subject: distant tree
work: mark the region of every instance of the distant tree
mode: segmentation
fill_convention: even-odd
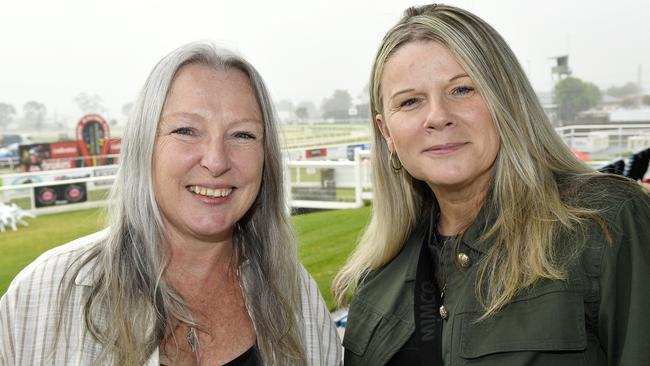
[[[640,87],[635,83],[629,82],[624,85],[619,87],[612,86],[606,90],[606,94],[613,97],[620,97],[636,95],[641,91]]]
[[[352,98],[347,90],[335,90],[331,98],[326,98],[323,102],[322,108],[323,114],[323,118],[329,119],[330,118],[341,120],[342,119],[346,119],[349,117],[348,113],[350,108],[352,104]]]
[[[649,106],[650,106],[650,95],[644,95],[642,98],[642,104]]]
[[[302,107],[297,107],[294,112],[297,118],[303,121],[307,120],[309,117],[309,113],[307,109],[308,108]]]
[[[134,104],[133,102],[129,102],[129,103],[123,105],[121,109],[121,114],[128,118],[129,118],[133,108]]]
[[[358,104],[356,105],[357,111],[357,115],[356,117],[360,119],[366,119],[370,118],[370,111],[369,102],[364,102],[366,103]]]
[[[12,105],[5,103],[0,102],[0,128],[4,128],[11,123],[16,112],[15,108]]]
[[[24,104],[23,109],[23,113],[24,119],[27,125],[34,128],[38,129],[42,128],[44,123],[47,112],[47,108],[44,104],[34,101],[29,101]]]
[[[100,96],[96,94],[93,95],[83,92],[74,97],[74,101],[83,114],[102,114],[107,110],[102,106],[103,100]]]
[[[595,106],[600,102],[602,96],[598,87],[592,83],[582,81],[581,79],[571,77],[567,77],[556,84],[554,90],[554,101],[558,107],[558,116],[561,121],[567,121],[574,120],[578,113]]]
[[[306,110],[306,116],[308,116],[304,119],[313,118],[311,119],[320,117],[319,116],[319,112],[316,106],[313,102],[309,101],[302,101],[297,104],[296,109],[296,116],[298,117],[297,113],[297,109],[298,109],[302,108]]]

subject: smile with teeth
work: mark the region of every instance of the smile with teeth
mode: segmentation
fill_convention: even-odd
[[[232,192],[232,188],[213,189],[199,186],[189,186],[188,189],[189,191],[194,193],[200,195],[212,198],[226,197]]]

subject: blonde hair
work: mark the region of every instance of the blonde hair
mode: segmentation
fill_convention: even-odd
[[[450,50],[475,84],[489,108],[501,142],[486,203],[497,213],[495,222],[479,238],[480,243],[493,242],[480,264],[476,293],[485,310],[483,317],[491,316],[510,301],[517,292],[541,278],[566,279],[566,262],[581,250],[580,244],[570,248],[562,248],[562,257],[558,256],[553,240],[560,231],[575,231],[586,218],[598,220],[597,211],[589,208],[571,206],[564,197],[564,192],[572,191],[582,181],[599,175],[575,157],[552,127],[514,54],[500,35],[482,19],[462,9],[442,4],[408,8],[403,17],[385,36],[375,59],[369,84],[371,117],[382,114],[381,79],[386,63],[399,48],[410,42],[427,41],[438,42]],[[377,126],[373,122],[373,147],[372,152],[374,187],[373,212],[371,220],[354,252],[334,280],[333,291],[339,304],[344,303],[349,292],[354,290],[368,273],[386,264],[398,254],[425,209],[433,206],[435,198],[426,184],[412,177],[403,169],[396,173],[391,168],[388,148]]]
[[[240,56],[206,43],[191,43],[175,50],[161,60],[150,74],[135,105],[124,135],[118,173],[111,192],[109,216],[110,226],[107,239],[94,246],[87,255],[79,259],[72,273],[94,260],[97,280],[85,303],[84,312],[86,327],[103,346],[103,351],[97,363],[110,361],[116,365],[143,364],[159,344],[172,317],[192,325],[192,316],[182,297],[166,283],[162,275],[170,258],[161,244],[165,233],[152,188],[152,162],[156,132],[162,109],[175,74],[182,66],[192,63],[201,63],[217,69],[237,69],[247,75],[254,90],[263,115],[264,129],[264,158],[262,183],[254,204],[235,227],[233,241],[238,265],[247,260],[247,276],[242,281],[247,307],[255,328],[257,343],[263,363],[269,365],[304,365],[306,361],[302,330],[299,264],[296,243],[285,208],[280,147],[278,139],[277,120],[269,94],[259,73]],[[65,306],[76,276],[72,275],[62,287],[61,306]]]

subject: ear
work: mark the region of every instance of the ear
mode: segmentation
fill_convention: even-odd
[[[381,114],[377,114],[374,119],[375,123],[380,131],[383,137],[386,142],[389,151],[394,152],[394,150],[393,141],[386,123],[383,120],[383,118]]]

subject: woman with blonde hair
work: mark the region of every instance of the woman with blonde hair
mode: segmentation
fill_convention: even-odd
[[[196,43],[183,46],[163,58],[153,69],[139,97],[124,133],[119,170],[111,192],[110,228],[49,251],[23,270],[14,280],[0,302],[0,365],[54,364],[59,365],[105,364],[122,365],[339,365],[341,358],[338,336],[315,283],[298,261],[296,244],[285,207],[276,119],[268,92],[258,72],[240,56],[207,44]]]
[[[519,63],[501,36],[482,19],[464,10],[446,5],[427,5],[407,9],[402,19],[386,34],[375,59],[370,84],[374,139],[373,144],[374,194],[372,219],[354,253],[335,279],[333,290],[341,304],[353,290],[344,342],[346,365],[640,365],[650,359],[650,350],[644,340],[650,330],[650,284],[650,199],[634,181],[595,172],[576,158],[553,129]]]

